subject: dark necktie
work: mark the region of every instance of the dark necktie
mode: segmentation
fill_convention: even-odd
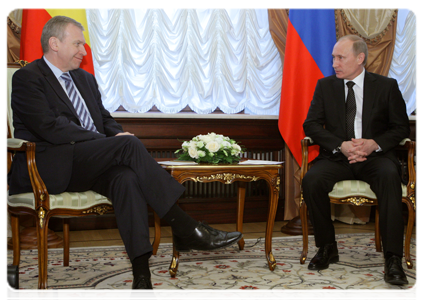
[[[68,73],[64,73],[60,76],[65,82],[66,89],[68,93],[69,98],[73,105],[76,111],[83,128],[96,132],[97,132],[97,130],[90,116],[89,112],[85,106],[82,102],[83,100],[80,98],[78,93],[75,87],[69,74]]]
[[[355,138],[354,127],[354,123],[356,112],[356,105],[355,94],[353,88],[353,87],[355,83],[351,81],[350,81],[346,83],[346,84],[348,88],[348,91],[346,103],[346,129],[347,141],[349,141],[353,138]]]

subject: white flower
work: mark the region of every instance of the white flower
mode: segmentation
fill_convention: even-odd
[[[233,144],[232,146],[231,155],[239,155],[241,151],[241,147],[237,144]]]
[[[206,149],[207,149],[211,152],[217,152],[220,148],[220,144],[215,141],[210,141],[210,142],[206,144]]]
[[[221,143],[221,147],[224,148],[231,148],[231,146],[232,146],[230,142],[226,141],[224,141]]]
[[[223,136],[216,136],[215,140],[213,141],[216,141],[220,146],[224,141]]]
[[[197,159],[199,157],[198,152],[196,148],[191,147],[189,148],[188,149],[188,153],[191,158]]]
[[[206,152],[201,150],[200,150],[196,153],[198,153],[198,157],[205,157],[206,156]]]
[[[199,139],[202,141],[206,144],[214,139],[210,136],[208,135],[201,135],[200,134]]]
[[[204,147],[204,142],[202,141],[198,141],[196,144],[198,148],[200,148]]]
[[[186,149],[187,148],[189,147],[189,142],[185,141],[184,141],[182,145],[182,149],[183,147],[185,151]]]

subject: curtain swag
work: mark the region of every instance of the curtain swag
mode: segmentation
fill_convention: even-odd
[[[387,17],[390,17],[389,20],[383,20],[387,24],[381,32],[376,33],[376,36],[370,38],[363,32],[358,30],[353,26],[352,22],[347,15],[354,16],[354,15],[350,10],[348,14],[347,11],[351,9],[347,8],[335,8],[335,19],[340,14],[346,26],[351,32],[353,34],[360,36],[364,40],[365,40],[368,45],[374,45],[378,44],[390,29],[395,24],[398,12],[398,8],[394,9],[389,8],[383,9],[378,10],[384,10],[388,12],[382,15],[386,15],[391,11],[393,12]],[[339,26],[336,26],[336,36],[338,39],[341,37],[339,31]],[[362,12],[370,9],[366,9],[362,8],[360,9],[356,9],[356,12]],[[364,24],[358,24],[362,26]],[[379,21],[381,20],[376,20]]]

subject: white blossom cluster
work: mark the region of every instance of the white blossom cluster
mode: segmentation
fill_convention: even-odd
[[[242,148],[234,140],[222,135],[213,132],[206,135],[198,135],[190,141],[183,142],[182,148],[176,152],[182,150],[184,154],[188,154],[190,158],[195,160],[200,158],[200,161],[210,161],[212,162],[216,160],[212,158],[216,156],[216,155],[224,157],[234,156],[238,157],[242,152]]]

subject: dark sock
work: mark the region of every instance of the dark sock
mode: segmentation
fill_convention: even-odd
[[[172,228],[172,233],[180,237],[189,236],[195,229],[198,225],[198,221],[195,220],[191,217],[185,212],[175,203],[169,210],[163,218]]]
[[[132,262],[133,274],[134,278],[135,278],[140,275],[145,275],[143,276],[150,277],[151,275],[149,265],[149,259],[153,253],[149,252],[147,253],[142,255],[135,258],[130,262]]]
[[[399,255],[389,251],[388,251],[384,254],[385,260],[387,260],[391,257],[393,256],[397,256],[401,258],[402,258],[402,255]]]

